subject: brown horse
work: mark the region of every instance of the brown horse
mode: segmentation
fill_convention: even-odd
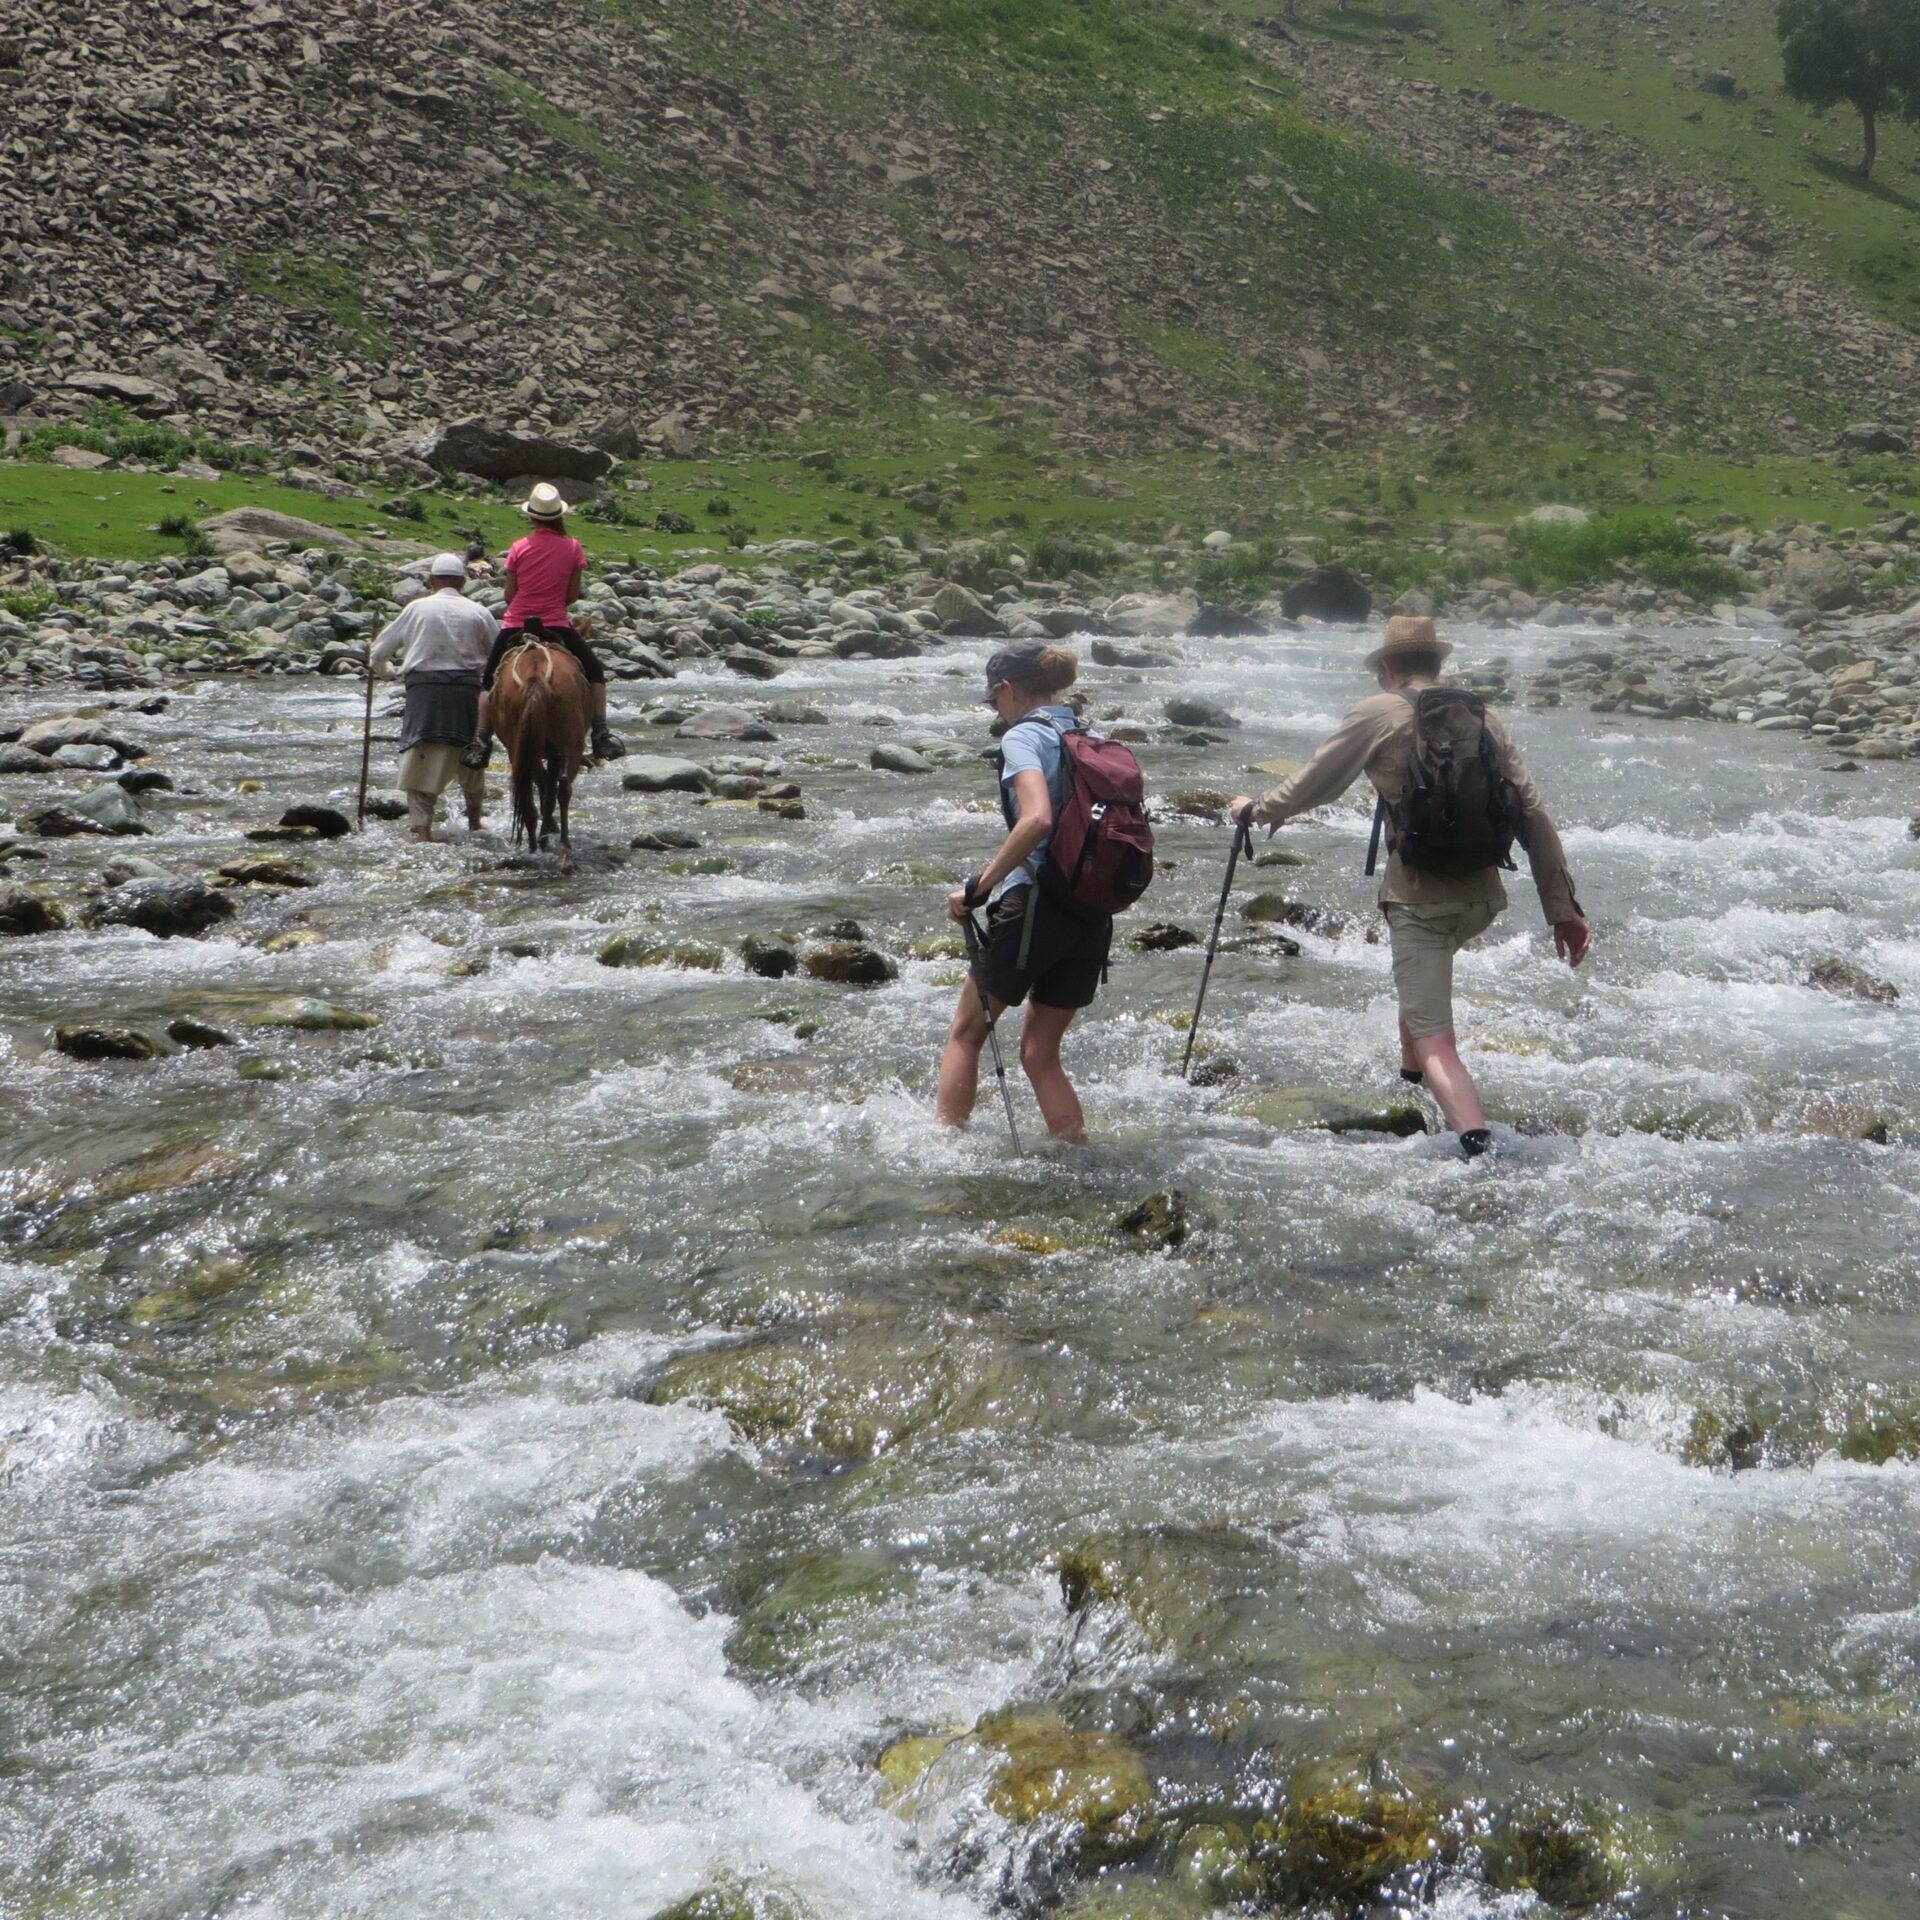
[[[507,654],[496,673],[491,699],[491,721],[509,758],[513,840],[545,851],[558,829],[560,871],[571,872],[575,864],[570,841],[568,815],[572,785],[582,766],[589,723],[589,695],[581,665],[564,647],[539,639],[530,622],[528,639]]]

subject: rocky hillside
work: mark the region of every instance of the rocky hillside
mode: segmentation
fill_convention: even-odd
[[[887,438],[935,402],[963,401],[976,421],[1091,453],[1188,440],[1293,451],[1494,430],[1702,445],[1825,444],[1851,418],[1912,413],[1916,340],[1774,252],[1763,213],[1611,136],[1431,80],[1398,78],[1377,50],[1304,35],[1278,16],[1148,0],[557,0],[535,20],[501,0],[46,0],[0,37],[0,412],[17,432],[112,401],[310,466],[402,449],[431,424],[468,415],[583,433],[622,456],[780,438]]]

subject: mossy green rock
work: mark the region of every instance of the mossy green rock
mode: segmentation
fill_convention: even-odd
[[[1503,1891],[1532,1891],[1557,1908],[1578,1910],[1607,1902],[1624,1892],[1632,1882],[1638,1862],[1625,1825],[1612,1809],[1569,1799],[1544,1798],[1500,1814],[1483,1844],[1488,1883]]]
[[[727,1642],[727,1653],[735,1665],[759,1673],[793,1672],[824,1653],[845,1636],[858,1633],[860,1624],[884,1603],[909,1589],[910,1577],[883,1554],[869,1551],[839,1555],[826,1553],[804,1555],[780,1568],[760,1594],[744,1607]]]
[[[1265,1891],[1265,1876],[1252,1856],[1250,1835],[1236,1824],[1212,1823],[1191,1827],[1182,1835],[1175,1856],[1175,1876],[1181,1884],[1211,1902],[1255,1900]]]
[[[988,1783],[988,1802],[1001,1816],[1023,1827],[1045,1822],[1066,1828],[1081,1865],[1094,1867],[1133,1857],[1150,1845],[1159,1825],[1144,1757],[1126,1740],[1115,1733],[1074,1731],[1052,1712],[1007,1710],[982,1717],[972,1737],[1003,1756]]]
[[[722,1874],[698,1892],[655,1913],[651,1920],[814,1920],[811,1911],[781,1887],[762,1883],[751,1884],[732,1874]]]
[[[376,1028],[381,1024],[379,1016],[370,1012],[346,1008],[319,999],[302,996],[289,996],[270,1001],[249,1011],[245,1016],[246,1024],[258,1028],[284,1028],[305,1031],[362,1031]]]
[[[1274,1089],[1231,1102],[1230,1110],[1275,1131],[1323,1130],[1334,1133],[1377,1133],[1403,1137],[1427,1131],[1425,1115],[1419,1107],[1405,1101],[1364,1104],[1333,1088],[1297,1086]]]
[[[1449,1837],[1440,1809],[1387,1774],[1336,1768],[1297,1774],[1289,1784],[1289,1801],[1269,1837],[1272,1845],[1271,1877],[1291,1896],[1303,1900],[1357,1900],[1395,1879],[1427,1870],[1440,1863],[1448,1851]]]
[[[1117,1607],[1154,1649],[1177,1651],[1184,1662],[1195,1666],[1221,1654],[1235,1622],[1233,1595],[1265,1592],[1274,1581],[1275,1563],[1271,1547],[1225,1523],[1212,1525],[1168,1525],[1094,1535],[1057,1555],[1055,1565],[1067,1610],[1090,1618]]]
[[[1850,1420],[1840,1447],[1842,1457],[1862,1464],[1883,1465],[1898,1459],[1920,1459],[1920,1406],[1880,1408]]]
[[[644,930],[628,930],[615,934],[600,947],[596,956],[600,964],[610,967],[676,967],[706,971],[720,971],[724,965],[725,957],[720,947],[700,942],[662,943],[655,932]]]

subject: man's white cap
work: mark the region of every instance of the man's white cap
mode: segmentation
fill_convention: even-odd
[[[430,579],[457,579],[464,582],[467,576],[466,562],[462,556],[449,551],[443,551],[433,557],[428,570]]]

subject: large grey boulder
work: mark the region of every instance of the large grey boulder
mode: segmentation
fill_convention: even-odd
[[[1350,566],[1337,562],[1320,567],[1287,586],[1282,597],[1282,610],[1288,618],[1310,617],[1329,622],[1359,622],[1368,618],[1372,609],[1371,591]]]
[[[615,465],[614,455],[597,446],[567,443],[544,436],[520,434],[476,418],[448,424],[422,440],[416,449],[420,458],[436,469],[470,474],[499,482],[525,477],[592,483],[600,479]]]
[[[1201,611],[1198,595],[1183,591],[1169,594],[1128,594],[1115,599],[1104,610],[1105,621],[1113,634],[1130,638],[1169,638],[1181,635]]]
[[[320,547],[339,548],[353,544],[348,536],[335,529],[299,517],[257,507],[237,507],[201,520],[200,529],[218,554],[252,552],[264,544],[285,542],[304,548]]]
[[[21,936],[64,930],[69,924],[65,910],[57,903],[46,899],[24,886],[13,884],[0,884],[0,935]]]
[[[1860,580],[1856,566],[1841,554],[1828,550],[1815,549],[1794,552],[1788,555],[1781,574],[1781,586],[1785,593],[1822,611],[1831,611],[1850,604],[1859,596]]]
[[[138,375],[109,371],[87,370],[68,375],[64,383],[67,389],[97,399],[124,406],[142,415],[159,415],[174,411],[179,403],[174,390],[157,381]]]
[[[622,773],[622,787],[628,791],[647,793],[675,791],[706,792],[711,790],[714,777],[706,768],[690,760],[668,756],[632,755],[627,758]]]
[[[1905,436],[1879,422],[1862,422],[1847,426],[1839,436],[1841,448],[1859,452],[1903,454],[1909,450],[1909,442]]]

